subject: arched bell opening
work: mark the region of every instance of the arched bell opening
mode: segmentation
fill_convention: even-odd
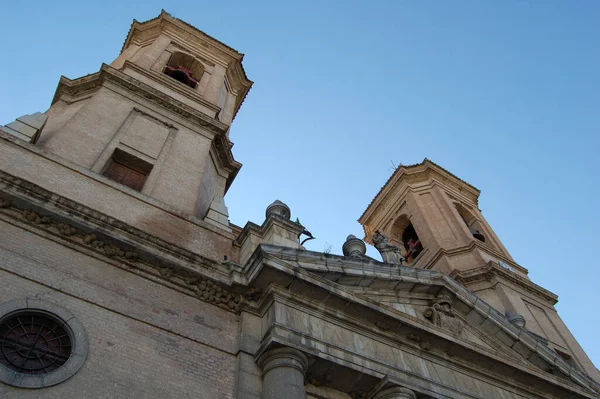
[[[391,231],[392,243],[403,249],[403,256],[406,260],[406,263],[409,264],[423,251],[423,246],[412,224],[406,215],[401,215],[394,223]]]
[[[421,252],[423,248],[422,244],[411,222],[404,230],[402,234],[402,241],[406,252],[404,256],[406,259],[411,261],[415,259]]]
[[[455,203],[455,206],[460,216],[468,228],[474,238],[482,242],[487,241],[483,233],[483,229],[480,224],[478,220],[464,207],[461,204]]]
[[[192,88],[196,87],[203,72],[204,68],[202,64],[192,56],[188,54],[180,52],[174,52],[170,58],[165,68],[164,73],[174,79]]]

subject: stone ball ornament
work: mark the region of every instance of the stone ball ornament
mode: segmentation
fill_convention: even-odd
[[[362,256],[366,254],[366,246],[363,240],[359,239],[353,235],[349,235],[346,240],[342,247],[342,249],[344,256],[349,256],[358,257]]]
[[[284,203],[279,200],[275,200],[274,202],[269,205],[266,209],[266,218],[272,215],[276,215],[285,219],[290,219],[291,215],[291,211],[289,207]]]

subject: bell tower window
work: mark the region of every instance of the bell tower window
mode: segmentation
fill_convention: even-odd
[[[204,70],[203,65],[191,55],[181,52],[174,52],[171,56],[164,70],[164,73],[174,79],[192,88],[196,88]]]
[[[423,247],[417,234],[411,222],[409,224],[404,230],[402,234],[402,240],[404,247],[407,251],[403,256],[408,260],[413,260],[420,254],[423,249]]]
[[[474,238],[482,242],[486,241],[485,237],[483,234],[483,230],[476,218],[472,215],[469,211],[459,204],[455,203],[456,208],[459,214],[471,233]]]
[[[401,215],[395,222],[392,228],[391,235],[394,244],[404,248],[403,256],[406,260],[406,264],[410,264],[423,250],[423,246],[412,224],[406,215]]]
[[[152,165],[136,157],[121,150],[117,149],[113,155],[103,173],[103,175],[116,182],[124,185],[137,191],[141,191],[143,187],[147,177],[152,169]]]

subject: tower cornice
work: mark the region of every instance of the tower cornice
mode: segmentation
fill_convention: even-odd
[[[385,199],[401,182],[406,180],[413,181],[422,180],[419,175],[423,176],[427,179],[437,176],[457,187],[462,194],[468,196],[473,202],[477,206],[480,190],[433,162],[426,158],[421,163],[410,165],[402,165],[398,167],[382,187],[363,213],[358,220],[361,224],[365,224],[368,219],[375,210]]]
[[[235,160],[231,151],[233,144],[227,137],[228,126],[219,121],[168,95],[104,63],[99,72],[72,80],[63,76],[61,78],[52,101],[52,105],[63,96],[75,97],[87,94],[98,89],[107,81],[116,84],[153,103],[176,114],[191,123],[213,134],[213,146],[223,167],[230,171],[226,186],[227,190],[243,164]]]
[[[500,277],[520,287],[553,305],[558,302],[558,296],[550,291],[534,283],[527,279],[509,271],[499,266],[496,262],[490,261],[485,266],[475,269],[462,271],[456,270],[449,275],[463,285],[468,286],[476,282],[488,280],[495,276]]]
[[[234,115],[238,112],[253,83],[247,76],[243,67],[242,61],[245,55],[221,42],[191,25],[179,19],[172,16],[163,9],[158,16],[142,23],[134,19],[122,48],[121,53],[131,45],[135,44],[143,47],[163,33],[172,38],[175,44],[192,50],[200,58],[211,63],[219,64],[227,69],[227,76],[231,86],[237,94]]]

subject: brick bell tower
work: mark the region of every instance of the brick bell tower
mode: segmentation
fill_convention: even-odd
[[[394,244],[400,247],[406,259],[405,263],[413,267],[439,270],[447,274],[457,271],[467,271],[481,266],[490,261],[503,264],[524,276],[527,271],[514,262],[511,256],[487,223],[478,208],[479,190],[429,160],[425,159],[421,164],[399,167],[380,191],[359,220],[363,226],[368,243],[375,231],[380,231]]]
[[[159,16],[146,22],[134,21],[118,58],[109,65],[103,64],[99,72],[76,79],[61,78],[50,108],[46,113],[47,119],[42,133],[34,139],[38,145],[48,151],[117,183],[116,188],[136,191],[170,206],[183,214],[190,214],[230,233],[227,210],[223,198],[241,166],[234,158],[231,151],[233,144],[228,137],[229,128],[252,84],[246,76],[242,64],[243,55],[237,51],[167,13],[163,10]]]
[[[375,232],[385,235],[390,243],[398,247],[405,258],[404,265],[416,268],[438,270],[454,278],[468,288],[515,324],[532,332],[564,358],[583,369],[597,380],[600,380],[600,373],[592,363],[558,315],[554,306],[559,299],[556,295],[529,280],[527,269],[516,263],[488,224],[478,208],[479,190],[426,158],[419,164],[398,167],[359,219],[365,233],[365,241],[372,244]]]

